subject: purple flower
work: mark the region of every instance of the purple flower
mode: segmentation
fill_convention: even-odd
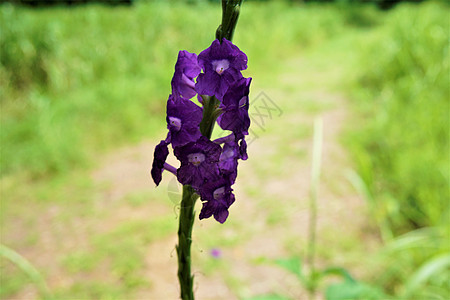
[[[239,158],[243,160],[247,160],[248,159],[247,150],[247,144],[244,138],[242,138],[239,144],[239,152],[240,154]]]
[[[221,128],[225,130],[230,130],[238,136],[243,135],[247,135],[250,124],[250,120],[248,112],[249,106],[249,99],[248,97],[250,84],[252,79],[250,78],[242,78],[230,87],[224,96],[221,105],[222,109],[224,112],[217,120]]]
[[[197,59],[197,55],[184,50],[179,52],[177,61],[175,67],[175,71],[171,82],[172,88],[172,93],[176,99],[182,98],[189,99],[196,95],[194,78],[198,76],[201,70],[200,66],[198,64]]]
[[[216,248],[212,248],[210,252],[213,257],[217,259],[221,257],[221,253],[222,254],[220,249]]]
[[[175,100],[173,96],[170,94],[167,104],[167,115],[166,119],[169,131],[169,139],[173,147],[184,145],[190,142],[195,141],[201,136],[199,125],[202,119],[202,109],[190,100],[180,99]]]
[[[234,182],[237,176],[238,159],[240,156],[239,146],[236,142],[232,141],[233,142],[226,142],[223,147],[223,150],[220,156],[219,163],[219,168],[222,174],[228,176],[231,183],[235,183]]]
[[[168,149],[168,145],[166,141],[162,140],[155,148],[154,155],[151,172],[152,177],[156,185],[158,185],[161,181],[162,177],[162,173],[164,169],[164,165],[166,160],[169,153]]]
[[[178,181],[183,184],[188,184],[197,189],[201,187],[204,183],[216,178],[219,174],[218,162],[222,150],[220,146],[203,136],[202,136],[195,142],[191,142],[183,146],[175,147],[174,152],[175,156],[180,160],[181,165],[177,172]]]
[[[220,223],[224,223],[229,215],[228,208],[232,205],[235,200],[235,196],[232,192],[231,184],[226,177],[219,177],[217,180],[208,182],[203,185],[200,190],[200,195],[203,202],[203,206],[199,216],[200,219],[208,218],[212,216]]]
[[[230,85],[235,81],[242,77],[241,70],[245,70],[247,67],[247,57],[237,46],[233,45],[229,40],[223,39],[221,44],[218,40],[214,40],[210,47],[201,52],[198,57],[198,62],[204,72],[198,76],[196,87],[196,91],[200,94],[215,96],[219,99],[221,99]]]

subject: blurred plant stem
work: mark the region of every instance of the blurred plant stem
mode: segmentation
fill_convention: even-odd
[[[42,299],[46,300],[53,299],[49,289],[43,277],[40,273],[31,263],[18,253],[11,249],[3,245],[0,245],[0,257],[3,257],[9,260],[29,276],[31,280],[35,283],[42,297]]]
[[[315,267],[315,262],[317,215],[317,197],[320,179],[323,132],[323,122],[322,118],[316,118],[314,125],[313,150],[313,154],[311,178],[310,198],[309,205],[310,212],[308,238],[308,246],[306,256],[306,260],[309,267],[308,289],[309,299],[311,300],[315,298],[317,284],[317,273]]]
[[[180,209],[180,214],[178,236],[179,241],[176,248],[178,259],[178,276],[181,290],[180,295],[182,300],[194,300],[193,287],[193,282],[194,278],[191,274],[191,256],[192,230],[195,216],[194,207],[198,196],[193,188],[186,184],[183,189],[182,199]],[[224,37],[231,42],[239,15],[239,11],[242,0],[222,0],[222,23],[218,28],[216,32],[216,37],[220,42]],[[214,97],[204,97],[203,117],[200,126],[201,134],[210,139],[211,137],[215,122],[218,116],[217,108],[220,102]]]

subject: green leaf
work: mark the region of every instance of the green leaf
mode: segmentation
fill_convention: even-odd
[[[287,258],[279,259],[275,260],[275,263],[279,266],[292,273],[302,280],[304,279],[304,277],[302,273],[302,263],[300,258],[298,257],[290,257],[292,258]]]
[[[333,284],[328,287],[325,292],[325,299],[328,300],[374,300],[387,299],[387,296],[379,290],[366,284],[355,281],[344,281],[339,283]]]
[[[358,281],[352,277],[350,273],[346,269],[339,267],[332,267],[324,270],[322,273],[323,276],[336,275],[340,276],[343,280],[338,283],[332,284],[326,289],[325,294],[325,300],[374,300],[387,299],[387,297],[381,290]]]
[[[346,282],[356,282],[356,281],[346,269],[339,267],[332,267],[325,269],[322,273],[323,276],[333,275],[337,275],[342,277]]]
[[[250,298],[245,298],[245,300],[290,300],[290,299],[281,295],[275,294],[267,294],[269,295],[264,295],[254,296]]]
[[[361,293],[360,288],[360,286],[356,283],[348,281],[346,281],[339,283],[330,285],[326,290],[325,295],[326,300],[343,300],[358,299],[358,295]]]

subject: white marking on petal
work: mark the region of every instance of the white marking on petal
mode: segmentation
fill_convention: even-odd
[[[223,73],[223,72],[229,68],[229,62],[227,59],[223,59],[221,60],[216,60],[212,61],[212,64],[213,68],[219,75]]]
[[[217,189],[213,192],[213,197],[216,201],[217,200],[221,198],[225,195],[225,187],[221,187]]]
[[[188,161],[194,165],[195,166],[197,166],[201,164],[205,159],[205,155],[202,153],[193,153],[188,155]]]
[[[169,126],[171,126],[175,131],[179,131],[181,127],[182,122],[181,121],[179,118],[173,117],[169,117]]]

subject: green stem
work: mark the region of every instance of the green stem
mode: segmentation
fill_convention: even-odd
[[[183,191],[180,212],[178,236],[179,242],[176,248],[178,257],[178,275],[181,291],[181,299],[186,300],[194,300],[193,289],[193,277],[191,274],[191,254],[192,230],[195,216],[194,209],[195,203],[198,196],[190,185],[183,185]]]
[[[216,37],[220,42],[224,38],[230,41],[232,41],[233,36],[235,28],[237,24],[238,19],[240,10],[240,5],[242,4],[242,0],[222,0],[222,23],[218,28],[216,32]]]
[[[178,259],[178,277],[181,289],[180,294],[182,300],[194,300],[193,285],[194,276],[191,273],[191,254],[192,232],[195,216],[194,207],[198,196],[193,188],[188,185],[184,185],[180,210],[178,237],[178,244],[176,248]],[[238,18],[239,14],[239,8],[242,0],[222,0],[222,23],[216,31],[216,38],[220,40],[225,38],[231,41]],[[203,96],[203,117],[199,127],[202,135],[210,139],[214,128],[215,122],[220,113],[219,107],[220,101],[215,97]]]
[[[178,257],[178,275],[181,291],[181,299],[186,300],[194,300],[193,289],[193,275],[191,275],[191,253],[192,231],[195,216],[194,207],[198,196],[193,188],[188,185],[184,185],[180,210],[178,237],[179,242],[176,249]],[[203,101],[204,101],[203,119],[200,125],[200,131],[205,137],[210,138],[217,118],[217,109],[219,102],[215,97],[204,97]]]
[[[213,96],[213,97],[206,96],[204,97],[203,98],[203,116],[202,120],[200,124],[200,130],[203,136],[204,136],[210,139],[214,128],[215,122],[220,113],[218,109],[220,102],[217,98]]]
[[[313,153],[311,178],[310,201],[309,205],[310,211],[308,241],[307,255],[306,258],[310,269],[308,283],[309,300],[315,299],[317,280],[315,265],[315,256],[317,217],[317,198],[320,179],[322,149],[323,129],[323,122],[321,118],[316,118],[314,126],[313,149]]]

